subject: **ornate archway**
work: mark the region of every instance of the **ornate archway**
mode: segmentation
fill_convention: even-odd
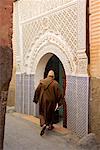
[[[72,75],[70,74],[75,74],[77,65],[76,64],[77,59],[75,55],[73,55],[73,54],[70,47],[68,45],[61,35],[55,35],[55,34],[51,32],[48,32],[43,35],[41,36],[40,37],[36,42],[35,45],[31,44],[32,45],[30,53],[28,52],[26,55],[26,59],[25,66],[27,66],[26,68],[26,72],[35,74],[36,71],[39,66],[39,63],[43,56],[44,56],[48,53],[51,53],[56,55],[61,61],[65,69],[66,74]]]
[[[68,128],[70,128],[82,136],[83,135],[87,132],[88,126],[87,127],[88,119],[88,79],[87,77],[83,77],[77,76],[77,68],[81,67],[80,66],[80,64],[78,61],[78,56],[75,56],[72,51],[62,37],[49,32],[40,37],[36,42],[31,48],[31,52],[26,55],[27,61],[25,62],[26,68],[26,72],[29,74],[33,74],[34,78],[33,81],[34,87],[35,89],[40,79],[43,78],[45,68],[48,61],[53,54],[55,54],[59,59],[62,63],[64,68],[67,80],[67,87],[65,93],[65,98],[67,102],[67,120]],[[34,104],[34,115],[38,115],[37,108],[39,106],[35,106]],[[83,123],[85,121],[82,128],[81,125],[82,127],[81,123]],[[87,71],[87,68],[84,68],[84,70],[86,69]],[[82,108],[81,110],[79,109]],[[73,114],[71,113],[74,112]],[[79,127],[79,131],[78,129]]]
[[[20,20],[20,48],[21,50],[20,55],[17,59],[17,86],[18,98],[17,103],[17,107],[19,111],[25,113],[32,114],[35,110],[32,103],[33,93],[38,83],[39,79],[43,78],[43,74],[45,69],[46,64],[53,53],[59,58],[63,65],[65,71],[66,77],[68,82],[67,83],[66,98],[68,106],[67,113],[68,111],[68,127],[77,133],[81,136],[85,135],[88,131],[88,83],[87,64],[88,60],[85,52],[86,50],[86,42],[85,44],[86,38],[86,1],[82,0],[83,1],[77,0],[71,0],[70,2],[66,2],[66,4],[51,10],[39,16],[33,17],[26,20]],[[32,11],[34,10],[32,7]]]
[[[62,63],[66,75],[71,75],[72,73],[75,74],[76,66],[75,62],[73,60],[72,62],[73,56],[70,51],[70,49],[65,42],[64,40],[62,43],[62,39],[61,39],[56,35],[55,35],[52,33],[46,33],[44,36],[40,37],[40,39],[36,42],[35,46],[32,46],[30,54],[28,52],[27,61],[29,63],[24,64],[27,66],[26,71],[29,74],[33,74],[34,76],[34,87],[36,88],[39,82],[39,80],[43,78],[44,76],[45,67],[46,67],[48,60],[53,56],[51,55],[56,55]],[[38,116],[38,106],[34,104],[34,115],[37,116]],[[65,90],[65,98],[67,93]]]

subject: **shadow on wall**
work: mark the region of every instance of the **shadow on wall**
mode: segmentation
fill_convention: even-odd
[[[12,79],[10,83],[9,91],[8,96],[7,106],[15,106],[15,98],[16,84],[16,67],[14,65],[13,70]]]

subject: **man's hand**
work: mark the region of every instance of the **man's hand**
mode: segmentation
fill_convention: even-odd
[[[55,110],[57,110],[58,106],[58,104],[57,102]]]

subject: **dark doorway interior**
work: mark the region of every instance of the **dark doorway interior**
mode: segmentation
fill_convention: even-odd
[[[63,95],[65,95],[66,83],[66,77],[65,72],[63,66],[61,62],[57,56],[53,55],[49,60],[46,66],[44,74],[44,79],[47,75],[49,70],[54,70],[55,74],[55,80],[59,82],[61,88],[63,93]],[[67,114],[67,111],[66,113],[64,109],[65,107],[64,105],[59,111],[59,115],[60,119],[59,117],[59,122],[62,122],[63,119],[63,126],[66,127],[67,125],[67,121],[64,121],[64,118],[68,118],[63,114]]]
[[[49,70],[54,70],[55,74],[55,80],[59,82],[59,62],[60,62],[58,58],[54,55],[49,59],[49,60],[47,64],[45,69],[44,78],[47,76]]]
[[[47,75],[49,70],[54,70],[55,74],[55,80],[58,81],[61,87],[62,90],[63,88],[63,93],[65,96],[66,82],[66,77],[65,72],[63,66],[61,62],[57,56],[53,55],[49,60],[46,66],[44,74],[44,79]]]

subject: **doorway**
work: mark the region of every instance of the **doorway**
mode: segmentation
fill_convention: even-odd
[[[55,79],[60,85],[61,91],[62,89],[63,97],[65,96],[66,84],[66,77],[63,65],[60,60],[56,55],[53,55],[48,61],[46,67],[45,66],[44,78],[48,76],[47,75],[49,71],[49,70],[53,70],[55,73]],[[60,107],[59,112],[59,121],[58,119],[57,123],[62,125],[63,123],[63,127],[67,127],[67,116],[64,114],[67,114],[67,110],[66,107],[67,107],[65,102],[64,102],[62,107]]]

